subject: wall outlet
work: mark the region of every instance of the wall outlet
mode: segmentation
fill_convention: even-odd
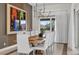
[[[4,41],[4,46],[6,46],[6,43]]]

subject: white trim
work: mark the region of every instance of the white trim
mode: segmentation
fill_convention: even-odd
[[[17,44],[7,47],[0,49],[0,55],[4,55],[9,53],[17,49]]]
[[[26,12],[26,11],[20,8],[14,6],[10,4],[7,4],[7,7],[12,7],[16,9],[20,10],[24,12]]]

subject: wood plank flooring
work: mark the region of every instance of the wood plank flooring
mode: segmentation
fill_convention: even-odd
[[[66,55],[67,55],[67,44],[64,44],[63,49],[63,53],[61,54]]]
[[[53,50],[52,48],[53,53],[51,54],[51,50],[49,50],[49,55],[63,55],[67,55],[67,44],[54,44],[54,46],[52,46]],[[10,55],[17,55],[17,51],[14,51],[14,52],[7,54]]]

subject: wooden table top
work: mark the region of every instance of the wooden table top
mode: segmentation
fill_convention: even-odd
[[[44,39],[36,35],[35,36],[31,36],[27,39],[29,39],[29,43],[35,45],[41,43],[45,41]]]

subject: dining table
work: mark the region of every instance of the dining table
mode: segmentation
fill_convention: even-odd
[[[27,39],[29,39],[29,44],[32,44],[33,47],[39,44],[41,44],[45,42],[45,39],[42,37],[37,36],[39,35],[33,35],[35,36],[31,36]]]

